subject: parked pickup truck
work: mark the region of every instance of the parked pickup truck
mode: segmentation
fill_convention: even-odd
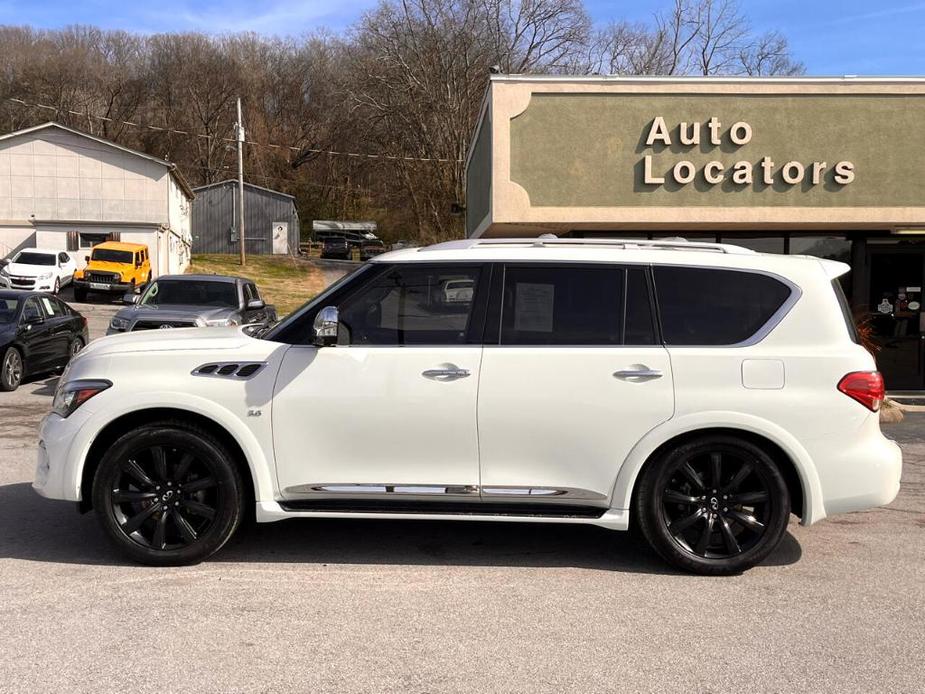
[[[252,281],[238,277],[217,275],[165,275],[152,282],[140,296],[129,292],[122,298],[126,305],[111,320],[107,335],[140,330],[254,324],[269,325],[277,320],[275,307],[266,304]]]

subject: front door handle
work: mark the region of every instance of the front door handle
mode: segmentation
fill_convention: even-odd
[[[641,365],[614,372],[613,376],[621,380],[626,380],[632,382],[641,382],[660,378],[664,375],[661,370],[651,369],[643,365]]]
[[[432,380],[445,381],[451,381],[470,376],[470,370],[460,368],[452,364],[445,364],[439,368],[424,370],[421,375]]]

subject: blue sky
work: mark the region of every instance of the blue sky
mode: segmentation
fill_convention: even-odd
[[[810,74],[835,75],[925,74],[925,1],[892,0],[742,0],[745,11],[757,30],[778,29],[790,39],[795,56],[806,64]],[[269,34],[299,34],[323,27],[338,31],[351,23],[366,9],[376,5],[376,0],[152,0],[145,2],[118,0],[0,0],[0,24],[29,24],[42,27],[58,27],[78,23],[143,32],[196,30],[212,33],[249,30]],[[623,18],[644,21],[670,0],[585,0],[595,21]]]

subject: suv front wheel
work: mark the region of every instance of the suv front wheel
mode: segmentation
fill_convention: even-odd
[[[93,484],[93,504],[105,532],[122,551],[139,563],[161,566],[193,564],[202,561],[220,549],[230,538],[241,521],[243,506],[243,484],[237,467],[228,451],[205,431],[168,422],[147,425],[126,434],[109,447],[96,472]]]
[[[747,441],[729,436],[707,436],[683,444],[666,452],[647,466],[641,477],[636,498],[636,516],[644,536],[655,551],[672,565],[685,570],[707,575],[725,575],[739,573],[763,561],[779,544],[786,530],[790,512],[790,500],[787,485],[777,465],[764,450]]]

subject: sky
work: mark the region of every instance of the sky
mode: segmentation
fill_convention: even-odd
[[[779,30],[790,40],[794,56],[805,63],[809,75],[925,75],[925,41],[921,40],[925,22],[925,0],[742,0],[742,7],[756,31]],[[200,31],[211,33],[250,31],[266,34],[297,35],[323,28],[338,31],[352,24],[365,10],[375,6],[377,0],[151,0],[141,2],[129,0],[0,0],[0,24],[26,24],[50,29],[79,23],[146,33],[166,31]],[[645,22],[671,0],[584,0],[593,20],[603,23],[622,18]]]

